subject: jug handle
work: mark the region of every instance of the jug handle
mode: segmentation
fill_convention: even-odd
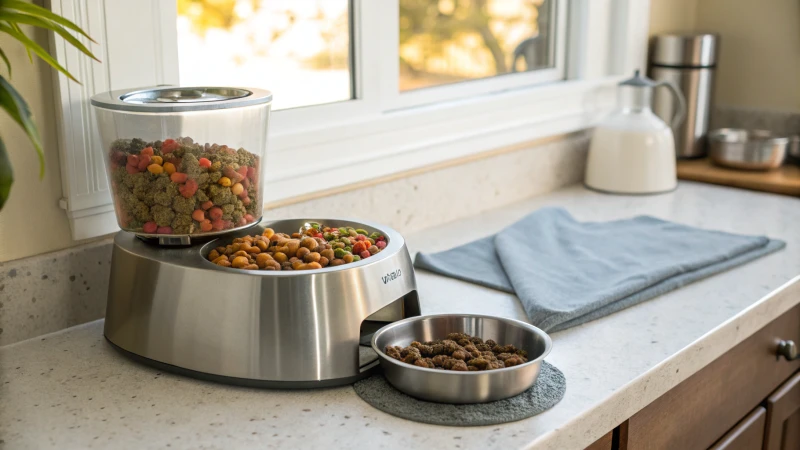
[[[678,108],[670,123],[670,127],[675,129],[682,124],[686,114],[686,103],[685,98],[676,85],[669,81],[664,80],[657,83],[656,87],[660,87],[663,86],[668,88],[676,99]]]

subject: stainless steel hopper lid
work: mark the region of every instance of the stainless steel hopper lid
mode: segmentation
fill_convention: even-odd
[[[97,94],[91,98],[91,105],[101,108],[115,110],[135,112],[153,112],[160,113],[216,110],[242,107],[269,103],[272,99],[272,93],[266,90],[254,88],[215,87],[186,87],[165,86],[153,88],[130,90],[120,90]]]

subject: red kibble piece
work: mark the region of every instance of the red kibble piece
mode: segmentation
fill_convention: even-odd
[[[205,211],[202,209],[197,209],[192,213],[192,217],[195,221],[200,222],[202,223],[205,219]]]
[[[154,155],[154,151],[152,147],[147,147],[143,149],[142,149],[140,153],[140,155],[145,155],[152,156]]]
[[[137,155],[128,155],[127,158],[127,162],[126,160],[127,165],[138,166],[139,160],[139,156]]]
[[[174,172],[170,177],[171,181],[175,183],[184,183],[188,180],[188,175],[184,173],[176,172]]]
[[[251,223],[255,221],[255,218],[250,214],[246,214],[245,213],[244,218],[246,221],[246,223]]]
[[[200,167],[208,168],[211,167],[212,164],[210,160],[206,158],[200,158],[198,161]]]
[[[247,178],[251,180],[255,181],[256,177],[256,171],[254,167],[248,167],[247,170]]]
[[[375,240],[378,241],[384,241],[385,239],[386,238],[382,235],[380,236]]]
[[[156,234],[172,234],[172,228],[168,226],[163,226],[165,227],[158,227],[156,232],[158,233]]]
[[[218,220],[222,218],[223,212],[221,208],[217,207],[214,207],[209,210],[209,216],[212,220]]]
[[[223,170],[223,175],[229,178],[234,183],[240,182],[243,178],[243,177],[240,173],[235,170],[230,166],[226,166]]]
[[[141,171],[145,171],[150,164],[152,159],[150,155],[140,155],[139,158],[138,169]]]
[[[353,245],[353,252],[354,254],[358,254],[360,255],[363,251],[367,250],[368,246],[365,242],[361,241],[357,242]]]
[[[179,146],[179,145],[176,140],[170,139],[166,139],[162,144],[162,145],[161,149],[162,153],[170,153],[176,150]]]
[[[206,219],[205,220],[201,222],[200,227],[201,231],[206,232],[210,232],[213,228],[210,220]]]
[[[244,166],[242,166],[236,171],[241,175],[241,179],[240,181],[245,179],[246,178],[247,178],[248,171],[248,167]]]
[[[247,220],[243,217],[241,218],[240,218],[237,224],[237,226],[242,226],[247,224],[248,223]]]
[[[367,250],[365,250],[360,253],[361,258],[364,259],[369,258],[371,255],[369,251]]]
[[[251,202],[250,198],[246,196],[244,197],[242,197],[241,200],[244,206],[249,206]]]
[[[216,231],[219,231],[224,229],[225,227],[225,223],[226,222],[221,219],[215,219],[211,221],[212,229]]]
[[[358,241],[366,241],[367,237],[365,235],[361,234],[358,234],[355,239]]]
[[[385,248],[387,244],[385,241],[376,241],[376,243],[375,245],[381,250]]]
[[[140,171],[137,166],[129,165],[127,165],[126,168],[128,174],[132,174],[139,173]]]
[[[250,185],[250,181],[248,179],[244,179],[239,183],[241,183],[245,190],[247,190],[248,189]]]
[[[210,209],[210,208],[214,206],[213,202],[209,200],[209,201],[204,202],[201,204],[201,208],[206,211]]]
[[[188,179],[185,184],[179,187],[179,191],[183,197],[188,198],[192,197],[198,189],[198,183],[193,179]]]
[[[154,233],[157,231],[158,227],[156,223],[152,221],[148,222],[146,222],[143,226],[143,231],[146,233]]]
[[[241,199],[245,199],[243,198],[248,197],[248,192],[245,190],[244,190],[237,196]]]

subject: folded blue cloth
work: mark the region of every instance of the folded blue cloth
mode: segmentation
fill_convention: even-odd
[[[532,213],[499,233],[444,252],[432,254],[417,253],[414,266],[447,276],[516,294],[522,303],[532,324],[546,331],[558,331],[596,319],[662,294],[694,281],[729,269],[783,248],[786,243],[761,236],[751,236],[699,229],[647,216],[609,222],[578,222],[562,208],[545,208]]]

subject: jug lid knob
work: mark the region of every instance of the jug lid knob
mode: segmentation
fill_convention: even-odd
[[[640,74],[640,70],[636,69],[632,78],[626,80],[619,83],[619,86],[646,87],[655,87],[659,84],[647,77]]]

